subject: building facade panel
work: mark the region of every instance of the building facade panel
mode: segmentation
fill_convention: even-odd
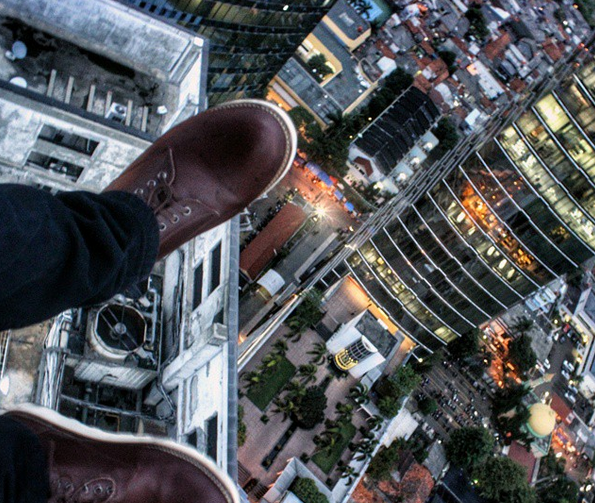
[[[239,98],[262,96],[269,83],[331,7],[334,0],[312,0],[304,2],[294,2],[269,0],[255,1],[238,0],[230,1],[200,0],[121,0],[151,13],[177,23],[209,39],[210,49],[208,88],[209,100],[212,105]]]
[[[411,206],[401,211],[348,261],[356,278],[392,317],[395,300],[399,319],[408,321],[412,337],[432,351],[432,337],[446,342],[486,321],[562,275],[573,271],[595,254],[595,72],[595,65],[590,63],[526,109],[518,119],[440,180]],[[407,332],[407,328],[395,318],[396,323]]]

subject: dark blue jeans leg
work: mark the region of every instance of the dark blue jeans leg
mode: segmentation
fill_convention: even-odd
[[[0,501],[4,503],[46,503],[48,499],[49,485],[47,461],[39,440],[36,435],[21,424],[5,416],[0,416]]]
[[[20,185],[6,184],[0,187],[0,330],[23,327],[49,318],[67,309],[101,302],[139,282],[147,277],[155,261],[159,240],[158,226],[152,211],[142,200],[126,192],[108,192],[100,194],[85,192],[65,192],[54,196],[42,190]]]

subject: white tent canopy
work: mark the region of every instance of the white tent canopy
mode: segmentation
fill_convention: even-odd
[[[257,282],[258,286],[259,285],[267,291],[271,297],[281,290],[285,283],[285,282],[281,275],[272,269],[269,269]]]

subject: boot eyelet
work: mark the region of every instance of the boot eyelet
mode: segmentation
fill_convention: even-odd
[[[147,186],[151,188],[156,186],[157,185],[156,181],[152,180],[150,180],[147,182]]]
[[[164,223],[160,223],[159,226],[159,230],[162,232],[166,230],[166,224]]]
[[[173,217],[170,221],[174,224],[178,223],[180,219],[178,215],[173,215]]]
[[[157,176],[159,177],[157,178],[160,178],[164,180],[167,178],[167,173],[163,171],[159,172]]]
[[[139,188],[138,188],[136,189],[135,189],[134,193],[135,195],[139,195],[140,196],[144,194],[144,190]]]
[[[192,209],[190,207],[186,206],[185,205],[183,212],[183,214],[187,216],[191,214],[192,213]]]
[[[97,494],[101,494],[103,491],[102,487],[98,485],[94,489],[94,493]]]

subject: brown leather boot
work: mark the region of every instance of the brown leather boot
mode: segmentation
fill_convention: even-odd
[[[151,146],[105,189],[132,192],[144,200],[154,211],[159,222],[160,242],[158,258],[165,256],[190,239],[230,219],[271,188],[285,175],[291,165],[296,153],[297,138],[294,126],[287,114],[274,104],[258,100],[240,100],[215,107],[189,119],[169,131]]]
[[[38,436],[47,458],[51,492],[48,503],[239,503],[239,497],[235,486],[226,474],[213,463],[189,447],[171,441],[131,435],[112,434],[88,427],[48,409],[29,405],[7,413],[9,417],[30,429]]]

